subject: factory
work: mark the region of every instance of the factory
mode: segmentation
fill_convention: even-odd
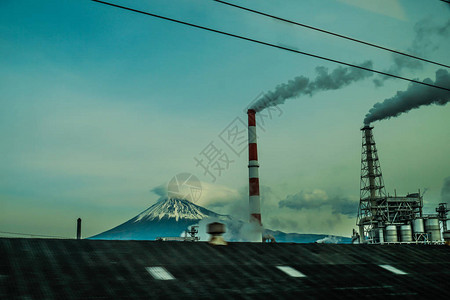
[[[362,128],[362,145],[360,191],[360,199],[356,224],[359,228],[359,233],[354,230],[353,239],[354,243],[382,244],[387,243],[406,243],[439,244],[450,238],[450,233],[447,229],[447,214],[449,210],[446,203],[440,203],[435,214],[424,215],[423,210],[423,195],[420,191],[402,196],[386,194],[385,187],[375,142],[372,131],[373,127],[367,125]]]

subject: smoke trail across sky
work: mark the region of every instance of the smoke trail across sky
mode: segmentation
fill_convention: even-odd
[[[426,56],[440,48],[439,42],[450,38],[450,20],[449,20],[443,24],[437,25],[430,19],[424,19],[424,20],[417,22],[414,27],[415,37],[407,51],[409,53],[420,56]],[[393,64],[389,69],[385,70],[385,72],[393,74],[401,74],[404,69],[411,70],[423,69],[423,63],[417,60],[407,57],[395,54],[392,54]],[[374,79],[374,84],[379,87],[383,85],[384,81],[391,79],[393,77],[383,76],[379,76]]]
[[[253,104],[250,108],[258,112],[268,107],[275,106],[283,103],[290,98],[295,98],[303,95],[307,95],[311,96],[318,91],[336,90],[349,85],[354,82],[364,79],[373,75],[373,73],[360,69],[345,67],[338,67],[329,73],[326,67],[321,66],[316,68],[317,75],[315,79],[311,80],[308,78],[303,76],[299,76],[289,81],[289,82],[278,85],[273,91],[268,92],[261,98]],[[372,69],[372,61],[366,61],[360,66]]]
[[[398,91],[396,95],[381,102],[376,103],[369,111],[366,115],[364,120],[364,124],[369,124],[372,122],[399,116],[401,114],[424,105],[429,105],[433,104],[444,105],[450,101],[450,92],[443,90],[426,86],[411,83],[406,91]],[[429,78],[427,78],[422,82],[450,88],[450,75],[448,71],[443,69],[436,70],[436,78],[434,82]]]

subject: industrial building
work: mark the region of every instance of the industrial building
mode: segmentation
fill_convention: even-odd
[[[420,191],[404,196],[398,196],[395,192],[394,196],[386,194],[385,187],[375,142],[372,131],[373,127],[366,125],[361,129],[362,135],[361,175],[360,184],[360,202],[357,217],[357,225],[359,228],[359,233],[354,233],[354,242],[375,244],[392,243],[410,243],[439,244],[450,237],[450,233],[447,229],[447,215],[448,211],[446,203],[440,203],[436,210],[437,214],[424,215],[423,210],[423,195]]]

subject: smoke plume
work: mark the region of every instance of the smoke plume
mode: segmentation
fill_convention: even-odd
[[[432,39],[437,38],[441,41],[450,39],[450,20],[442,25],[435,25],[428,19],[417,22],[414,26],[415,36],[410,47],[407,49],[407,53],[417,56],[425,56],[426,54],[439,49],[439,45]],[[422,68],[423,66],[421,61],[397,54],[392,54],[393,64],[388,70],[384,72],[395,74],[401,74],[403,69],[412,70],[417,70]],[[385,80],[393,78],[391,77],[384,76],[374,79],[375,86],[381,86]]]
[[[406,91],[398,91],[394,97],[386,99],[382,102],[376,103],[369,111],[364,120],[364,124],[369,124],[372,122],[398,116],[401,114],[424,105],[429,105],[433,104],[444,105],[450,101],[450,92],[445,90],[417,84],[411,83]],[[429,77],[422,81],[425,83],[432,84],[443,87],[450,88],[450,75],[448,71],[440,68],[436,73],[436,78],[434,83]]]
[[[209,241],[210,236],[207,232],[207,228],[208,224],[215,222],[219,222],[225,224],[226,231],[223,235],[223,237],[226,241],[243,242],[260,242],[261,236],[261,228],[254,223],[250,223],[241,221],[237,219],[231,218],[227,219],[211,218],[206,218],[201,220],[193,226],[198,226],[198,236],[201,241]],[[183,233],[180,235],[183,236]]]
[[[254,103],[250,108],[258,112],[268,107],[279,105],[284,103],[287,99],[294,98],[304,95],[312,96],[315,93],[319,91],[336,90],[349,85],[354,82],[364,79],[373,75],[372,73],[361,69],[344,67],[338,67],[329,73],[327,68],[322,66],[316,68],[317,75],[315,79],[311,80],[309,78],[302,76],[297,77],[290,81],[279,85],[272,91],[268,92],[261,98]],[[372,61],[366,61],[360,66],[372,69]]]

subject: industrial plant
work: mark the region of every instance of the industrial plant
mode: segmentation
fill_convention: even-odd
[[[362,143],[360,189],[360,201],[357,214],[356,224],[360,230],[353,230],[352,243],[366,244],[405,243],[428,244],[442,244],[450,239],[450,232],[447,228],[448,212],[447,203],[440,203],[436,210],[436,214],[423,214],[423,193],[419,190],[415,193],[409,193],[404,196],[399,196],[395,191],[393,196],[386,193],[385,186],[382,174],[376,146],[372,131],[374,127],[367,124],[362,129]],[[260,196],[259,185],[256,124],[255,115],[257,110],[249,109],[247,113],[248,117],[249,189],[249,200],[250,222],[260,228],[262,234],[262,227],[260,207]],[[260,233],[256,240],[264,240]]]
[[[386,194],[385,187],[375,142],[372,131],[373,127],[366,125],[361,129],[362,134],[361,176],[360,181],[360,201],[358,209],[356,224],[359,228],[359,233],[354,230],[352,239],[354,243],[380,244],[389,243],[406,243],[439,244],[450,237],[450,233],[447,229],[447,214],[449,210],[446,203],[440,203],[435,214],[423,214],[423,195],[420,191],[402,196]]]

